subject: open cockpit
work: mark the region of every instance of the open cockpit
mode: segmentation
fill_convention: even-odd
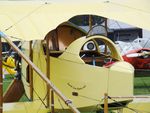
[[[48,48],[50,56],[58,58],[59,57],[66,51],[70,44],[81,37],[89,39],[91,40],[89,40],[83,43],[81,48],[79,48],[79,53],[77,53],[82,61],[86,64],[92,65],[95,66],[103,66],[107,67],[115,62],[120,60],[121,58],[118,59],[118,54],[116,49],[113,44],[113,46],[112,47],[112,43],[107,37],[101,36],[104,38],[97,38],[101,35],[97,35],[87,36],[87,32],[73,24],[69,22],[65,22],[60,25],[55,29],[49,32],[46,36],[43,42],[43,47],[45,55],[46,53],[46,48]],[[75,45],[74,49],[78,48],[79,44]],[[96,37],[94,38],[92,38],[90,39],[90,37]],[[48,47],[47,45],[48,42]]]
[[[66,49],[70,44],[78,38],[82,36],[85,36],[86,35],[86,31],[85,31],[82,29],[73,24],[74,23],[69,22],[65,22],[61,24],[57,27],[57,28],[49,32],[46,36],[43,42],[43,43],[44,52],[46,52],[46,43],[47,39],[49,41],[48,48],[50,51],[50,56],[57,57],[61,55]]]
[[[91,40],[85,43],[80,51],[80,54],[79,54],[82,60],[87,64],[95,66],[107,66],[114,63],[114,62],[119,61],[111,56],[111,52],[109,48],[103,42],[99,40],[93,40],[95,39]]]

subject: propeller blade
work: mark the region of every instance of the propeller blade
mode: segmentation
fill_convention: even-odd
[[[129,58],[134,57],[138,57],[142,55],[138,53],[132,53],[125,56]]]
[[[132,53],[125,56],[130,58],[131,57],[136,57],[143,56],[150,55],[150,52],[143,52],[141,53]]]

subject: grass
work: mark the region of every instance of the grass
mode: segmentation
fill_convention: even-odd
[[[13,75],[6,75],[4,80],[3,78],[3,91],[4,93],[7,89],[9,85],[13,79],[14,78]]]
[[[137,95],[146,95],[150,94],[150,77],[136,77],[138,78],[134,78],[134,94]]]
[[[14,76],[12,75],[6,75],[4,80],[3,78],[3,92],[5,93],[7,89],[8,88],[10,83],[11,83],[14,78]],[[25,94],[21,97],[20,102],[23,102],[29,100],[26,96]]]

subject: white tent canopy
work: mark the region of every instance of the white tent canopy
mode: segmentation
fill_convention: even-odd
[[[78,0],[74,1],[66,0],[54,0],[52,1],[48,1],[47,3],[40,1],[41,2],[33,1],[0,1],[0,30],[5,33],[11,36],[12,36],[25,40],[43,39],[47,33],[58,26],[58,25],[74,16],[78,15],[89,14],[101,16],[119,21],[127,23],[131,25],[150,30],[150,22],[149,24],[150,16],[150,6],[149,8],[150,1],[148,0],[106,0]]]

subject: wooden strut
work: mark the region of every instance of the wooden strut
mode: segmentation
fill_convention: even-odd
[[[21,50],[9,39],[10,37],[6,35],[2,32],[0,32],[0,36],[5,39],[6,43],[7,41],[9,45],[23,58],[34,70],[38,75],[39,73],[39,75],[48,85],[55,93],[57,95],[60,97],[71,110],[72,112],[76,113],[80,113],[80,111],[75,107],[74,106],[71,101],[64,96],[55,86],[47,77],[43,74],[35,64],[33,64],[29,58],[23,54]]]
[[[49,43],[49,38],[46,38],[46,46],[47,44],[46,51],[46,68],[47,66],[46,70],[46,74],[48,79],[50,80],[50,58],[49,54],[50,56]],[[50,99],[51,101],[51,113],[52,113],[56,112],[54,110],[54,95],[52,89],[50,93],[50,89],[48,85],[47,86],[47,107],[50,107]]]
[[[108,33],[107,26],[108,28],[107,23],[108,25],[107,20],[107,19],[106,17],[104,23],[105,21],[104,25],[105,24],[106,35],[105,33],[106,37],[108,37]],[[106,49],[108,49],[106,44],[105,47],[105,51],[104,52],[106,55],[108,50]]]
[[[33,101],[33,70],[31,66],[29,64],[29,74],[30,88],[30,100]],[[33,62],[33,54],[32,45],[32,41],[30,41],[29,44],[29,53],[30,51],[29,57],[32,62]]]
[[[108,94],[106,92],[104,95],[104,113],[108,113]]]
[[[93,29],[92,28],[92,15],[89,15],[89,30]]]
[[[47,45],[46,53],[47,55],[47,76],[49,80],[51,80],[50,75],[50,54],[49,43],[49,41],[50,43],[49,38],[46,39]],[[50,89],[48,85],[47,88],[48,93],[47,91],[48,95],[47,102],[49,107],[49,102],[50,104],[49,100],[51,100],[51,113],[52,113],[56,112],[54,110],[54,94],[52,89],[50,92],[49,88]],[[57,37],[57,41],[58,43],[58,39]],[[57,43],[57,45],[58,45],[58,44]]]
[[[46,74],[48,79],[50,80],[50,64],[49,51],[49,40],[50,39],[46,38]],[[47,86],[47,105],[48,109],[49,107],[50,101],[49,103],[50,97],[50,89],[48,85]]]
[[[1,35],[0,38],[0,113],[3,113],[3,78],[2,65],[2,44]]]

